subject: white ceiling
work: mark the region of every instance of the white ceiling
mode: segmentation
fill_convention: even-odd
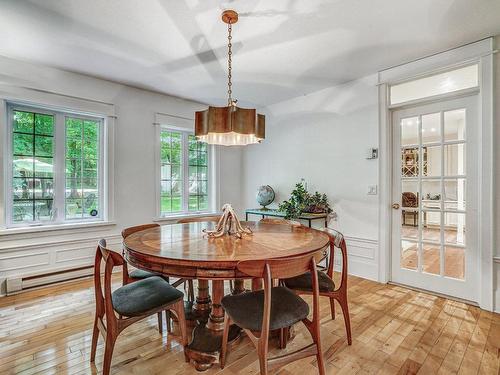
[[[388,67],[500,33],[500,0],[228,0],[224,1],[206,0],[0,0],[0,55],[32,61],[125,83],[211,104],[224,104],[226,95],[226,26],[219,20],[222,9],[232,8],[240,12],[240,20],[233,28],[233,94],[243,106],[263,106],[348,81]]]

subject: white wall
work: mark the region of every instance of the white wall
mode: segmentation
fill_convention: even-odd
[[[155,130],[153,124],[156,112],[166,113],[172,115],[193,118],[195,110],[203,109],[205,105],[86,76],[0,57],[0,84],[34,88],[114,104],[118,118],[115,122],[114,157],[114,197],[115,225],[74,230],[56,231],[31,234],[0,234],[0,288],[6,277],[42,273],[65,268],[92,264],[96,240],[105,236],[118,248],[121,241],[119,235],[122,228],[137,224],[151,222],[155,215],[155,171],[154,144]],[[231,202],[240,210],[241,174],[241,148],[220,148],[220,157],[220,202]]]
[[[337,218],[328,225],[340,230],[347,237],[350,254],[350,273],[377,280],[378,206],[378,196],[367,195],[368,185],[376,185],[378,180],[378,161],[366,159],[369,148],[378,146],[378,96],[376,75],[372,75],[347,84],[327,89],[270,106],[262,110],[266,115],[266,140],[260,145],[247,146],[243,154],[244,207],[256,207],[255,194],[258,186],[268,184],[276,191],[276,203],[287,199],[295,184],[304,178],[310,191],[317,190],[330,196]]]

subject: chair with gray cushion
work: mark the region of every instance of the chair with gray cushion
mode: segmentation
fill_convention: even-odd
[[[162,278],[169,283],[169,277],[165,275],[139,269],[132,269],[129,273],[127,282],[132,282],[137,281],[156,276]],[[123,240],[129,236],[134,233],[144,230],[152,228],[156,228],[161,225],[154,223],[146,224],[125,228],[121,233]],[[163,333],[162,312],[158,312],[158,328],[161,335]],[[166,321],[167,332],[171,332],[171,320],[169,315],[167,311],[165,319]]]
[[[225,323],[220,358],[221,367],[225,367],[229,330],[232,323],[243,329],[257,349],[261,374],[266,374],[271,370],[282,366],[287,363],[310,356],[316,356],[319,374],[324,374],[325,370],[321,348],[320,332],[319,287],[316,266],[317,259],[312,255],[304,255],[293,258],[243,261],[238,263],[237,268],[239,272],[251,278],[264,278],[264,290],[226,296],[222,299],[221,304],[225,311]],[[268,339],[270,330],[279,330],[282,335],[284,329],[298,322],[303,322],[312,337],[313,342],[309,345],[290,353],[276,357],[268,358]],[[280,286],[272,287],[272,278],[288,278],[300,275],[308,271],[311,272],[313,285],[313,313],[312,320],[308,320],[309,306],[302,298],[286,287]]]
[[[326,274],[318,270],[319,290],[319,295],[330,298],[331,316],[335,320],[335,299],[339,302],[343,313],[347,336],[348,344],[351,345],[352,343],[350,320],[347,295],[347,252],[346,243],[343,236],[340,232],[326,227],[323,231],[327,233],[330,239],[330,257]],[[300,294],[312,294],[312,282],[311,273],[304,273],[302,275],[282,280],[282,284]],[[340,248],[342,256],[342,267],[340,284],[337,289],[333,280],[334,257],[335,248]]]
[[[96,312],[93,330],[90,361],[95,362],[96,351],[99,334],[105,339],[105,345],[103,365],[103,374],[108,375],[110,371],[111,361],[114,346],[119,333],[130,325],[153,314],[158,314],[165,310],[174,313],[178,320],[181,337],[181,343],[185,348],[187,344],[187,337],[186,322],[184,312],[183,293],[172,286],[161,277],[153,276],[140,280],[131,282],[128,273],[127,264],[119,253],[106,249],[106,240],[100,240],[96,252],[94,270],[94,278],[96,305]],[[112,274],[114,267],[122,266],[123,278],[123,285],[112,292]],[[101,281],[101,264],[103,260],[105,265],[104,274],[104,286]]]

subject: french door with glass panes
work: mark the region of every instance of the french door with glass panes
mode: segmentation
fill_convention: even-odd
[[[399,283],[472,301],[476,301],[479,275],[477,239],[478,207],[478,142],[476,130],[479,124],[476,95],[394,111],[392,116],[393,132],[393,154],[392,281]]]

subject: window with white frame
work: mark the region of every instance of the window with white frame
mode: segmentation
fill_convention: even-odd
[[[6,223],[10,226],[26,226],[44,224],[56,224],[103,220],[104,216],[103,208],[104,124],[103,118],[12,104],[8,104],[9,137],[7,177],[5,189],[7,206],[6,215]]]
[[[477,63],[460,68],[426,76],[390,86],[390,105],[396,105],[421,99],[443,95],[469,89],[478,88],[479,84],[479,67]]]
[[[211,149],[206,143],[197,141],[195,136],[191,132],[162,127],[160,137],[160,217],[174,215],[209,212],[211,208],[211,178],[212,172],[210,167]]]

